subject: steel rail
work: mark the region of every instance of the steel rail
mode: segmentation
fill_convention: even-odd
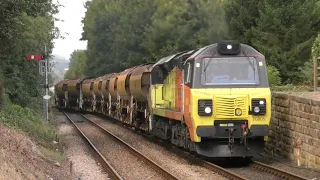
[[[294,174],[281,170],[266,164],[256,161],[252,161],[252,162],[251,166],[259,170],[264,171],[268,173],[270,173],[280,177],[284,179],[293,180],[307,180],[309,179],[295,174]]]
[[[197,161],[203,165],[206,168],[222,176],[232,180],[247,180],[247,179],[228,170],[224,168],[214,164],[207,161],[205,161],[199,158],[193,157],[193,159]],[[190,153],[185,151],[182,151],[181,149],[174,147],[173,148],[177,151],[179,151],[179,153],[183,153],[187,155],[186,158],[190,158]],[[132,129],[127,127],[120,126],[120,124],[115,124],[123,128],[130,130],[132,133]],[[161,143],[158,139],[157,142]],[[88,119],[87,117],[83,115],[84,117]],[[112,117],[107,117],[110,118]],[[148,139],[150,140],[149,137]],[[119,122],[118,120],[117,122]],[[143,135],[145,135],[144,133]]]
[[[147,163],[156,171],[168,179],[171,179],[178,180],[178,178],[168,171],[163,168],[158,164],[156,162],[145,156],[133,147],[115,135],[103,127],[98,124],[87,117],[85,115],[81,114],[82,116],[90,122],[94,124],[102,130],[125,146],[129,149],[131,153],[132,153],[143,160],[143,161]]]
[[[280,170],[268,165],[255,161],[251,161],[254,162],[250,165],[255,168],[280,177],[285,179],[292,180],[307,180],[309,179],[293,174]],[[231,171],[217,165],[201,159],[197,158],[195,159],[200,160],[204,167],[217,173],[222,176],[226,177],[233,180],[245,180],[248,178],[245,178],[232,172]],[[189,154],[188,152],[182,151],[179,148],[178,150],[180,151]],[[130,130],[132,130],[129,128],[125,128]],[[88,119],[88,118],[84,116],[84,117]]]
[[[202,160],[203,165],[208,169],[213,171],[231,180],[247,180],[247,178],[245,178],[230,171],[224,168],[214,164],[207,161]]]
[[[89,144],[99,156],[97,157],[100,157],[100,161],[101,161],[103,166],[108,173],[110,173],[107,175],[111,176],[112,179],[119,180],[123,180],[123,179],[112,166],[105,158],[100,152],[94,145],[90,140],[76,124],[70,117],[67,113],[63,112],[65,115],[69,120],[76,128],[80,133],[82,136]]]

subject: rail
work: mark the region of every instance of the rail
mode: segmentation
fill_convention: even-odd
[[[168,171],[163,168],[155,162],[138,151],[133,147],[125,142],[121,139],[103,127],[91,120],[85,116],[81,114],[84,118],[98,127],[112,137],[118,141],[122,144],[126,146],[130,151],[138,157],[142,159],[143,161],[147,163],[156,171],[168,179],[172,179],[177,180],[178,178],[176,177]]]
[[[252,161],[252,162],[251,166],[259,170],[264,171],[268,173],[270,173],[280,177],[284,179],[293,180],[308,180],[307,178],[290,173],[276,168],[260,162],[256,161]]]
[[[112,179],[119,180],[123,180],[123,179],[112,166],[104,157],[100,152],[94,145],[90,140],[82,131],[76,124],[68,115],[68,114],[64,112],[65,115],[69,120],[76,128],[78,131],[82,136],[89,144],[94,150],[98,155],[99,158],[100,156],[100,161],[107,172],[108,172]]]

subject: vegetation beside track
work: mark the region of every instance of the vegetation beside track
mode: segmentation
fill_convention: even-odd
[[[50,122],[45,122],[41,116],[39,112],[30,108],[26,107],[22,107],[18,105],[12,103],[8,97],[4,96],[5,97],[3,103],[0,113],[0,121],[6,126],[12,129],[25,132],[32,138],[42,145],[49,148],[53,148],[52,141],[56,139],[55,126]]]

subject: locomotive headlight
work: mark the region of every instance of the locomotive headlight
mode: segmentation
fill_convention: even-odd
[[[235,110],[235,115],[240,116],[242,115],[242,110],[238,108],[236,109]]]
[[[266,105],[267,103],[265,98],[253,98],[251,103],[252,107],[251,113],[254,115],[265,115],[267,110],[267,106]]]
[[[211,99],[199,99],[198,102],[198,115],[201,116],[211,116],[212,114],[213,109],[212,111],[213,104]]]
[[[211,108],[210,107],[206,107],[205,109],[205,113],[209,114],[210,112],[211,114]]]

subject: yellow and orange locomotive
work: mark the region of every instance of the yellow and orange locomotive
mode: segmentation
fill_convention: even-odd
[[[264,56],[252,47],[244,44],[227,41],[210,45],[197,49],[178,53],[161,59],[154,64],[144,64],[129,68],[122,72],[109,74],[96,78],[87,78],[61,81],[55,85],[56,103],[60,108],[75,108],[82,111],[98,112],[116,119],[158,137],[169,141],[175,145],[189,150],[206,157],[251,157],[263,151],[265,141],[267,141],[271,116],[271,94],[268,79],[267,68]]]

